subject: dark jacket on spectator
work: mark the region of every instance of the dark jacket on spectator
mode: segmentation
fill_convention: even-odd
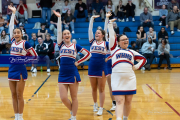
[[[40,0],[40,4],[41,8],[46,7],[51,8],[52,6],[52,0]]]
[[[54,47],[53,40],[49,39],[51,40],[45,40],[44,43],[46,43],[48,46],[48,51],[49,49],[48,53],[50,53],[54,52]]]
[[[114,29],[115,33],[118,34],[119,34],[119,27],[115,28]]]
[[[166,24],[167,26],[170,21],[174,21],[178,19],[179,16],[180,18],[180,13],[179,12],[175,13],[172,11],[173,12],[169,12],[166,18]]]
[[[92,10],[94,10],[95,8],[96,12],[98,12],[99,13],[102,8],[103,10],[103,3],[99,1],[99,3],[93,2],[92,5]]]
[[[86,4],[82,2],[82,4],[76,3],[75,10],[78,10],[79,13],[83,13],[85,9],[86,11],[87,9],[87,8]]]
[[[35,49],[39,57],[40,56],[45,56],[49,53],[47,52],[48,48],[48,45],[44,43],[41,44],[43,45],[37,44],[39,45],[36,45]],[[45,47],[45,51],[44,49]]]
[[[165,36],[168,36],[167,30],[166,32],[165,30],[163,34],[161,31],[158,33],[158,39],[161,38],[165,39]]]
[[[136,5],[132,3],[131,2],[132,6],[129,5],[129,3],[127,3],[126,8],[126,10],[133,10],[134,11],[136,7]]]
[[[179,3],[177,2],[175,3],[169,2],[168,7],[167,5],[168,10],[173,10],[173,7],[176,6],[177,6],[179,10]]]

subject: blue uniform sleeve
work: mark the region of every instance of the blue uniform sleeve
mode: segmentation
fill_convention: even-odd
[[[109,49],[109,42],[106,41],[106,47],[108,51]]]
[[[29,42],[26,41],[25,44],[25,49],[28,49],[32,47]]]
[[[58,45],[59,51],[64,43],[63,41],[62,44]]]
[[[77,52],[81,51],[83,47],[77,44],[76,45]]]

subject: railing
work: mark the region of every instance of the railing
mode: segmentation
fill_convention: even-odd
[[[148,0],[143,0],[143,2],[146,8],[147,7],[151,13],[152,12],[154,11],[154,0],[152,0],[152,5],[150,4]]]

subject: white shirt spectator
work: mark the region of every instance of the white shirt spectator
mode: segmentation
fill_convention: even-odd
[[[66,13],[67,10],[71,10],[71,7],[69,3],[66,7],[65,5],[65,3],[62,7],[62,13]]]

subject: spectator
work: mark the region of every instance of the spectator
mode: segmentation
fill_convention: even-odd
[[[7,13],[6,18],[7,16],[7,21],[9,21],[12,14],[12,12],[8,7],[7,9]],[[14,6],[13,2],[10,2],[10,6],[14,7],[12,6]]]
[[[179,3],[175,0],[171,0],[171,2],[169,2],[168,7],[167,7],[169,12],[172,12],[175,5],[176,7],[177,5],[177,9],[179,9]]]
[[[162,26],[160,25],[165,26],[166,24],[166,17],[168,14],[168,10],[167,10],[165,5],[162,5],[162,9],[159,10],[159,14],[160,18],[159,21],[160,21],[159,25]]]
[[[68,10],[66,13],[66,14],[63,21],[64,26],[64,30],[65,29],[71,30],[69,29],[71,28],[73,35],[75,33],[74,30],[74,17],[71,12],[71,10]]]
[[[153,42],[156,44],[156,50],[158,47],[158,41],[156,41],[156,31],[153,31],[155,30],[151,27],[150,27],[148,32],[147,33],[148,38],[149,36],[152,37]]]
[[[20,19],[25,18],[25,23],[27,24],[28,22],[27,23],[28,17],[27,8],[28,10],[28,8],[26,4],[23,4],[23,0],[19,0],[19,5],[17,6],[16,15],[17,19],[18,19],[22,18]],[[20,21],[23,22],[24,22],[24,21]]]
[[[180,15],[178,11],[177,5],[176,7],[175,5],[173,8],[173,11],[168,13],[167,17],[166,18],[166,27],[167,29],[169,24],[171,32],[172,36],[174,33],[174,26],[178,26],[178,27],[177,31],[180,32],[180,18],[179,20]]]
[[[137,52],[139,52],[139,50],[136,46],[136,42],[135,41],[131,41],[131,47],[128,49],[131,49]]]
[[[32,33],[31,35],[32,39],[29,40],[30,45],[34,48],[35,48],[35,47],[38,43],[38,42],[37,38],[36,33]]]
[[[8,50],[7,45],[9,42],[9,36],[7,35],[5,30],[2,30],[0,38],[0,51],[1,51],[6,48],[8,54],[8,52],[9,48]]]
[[[45,23],[41,23],[41,28],[42,29],[38,30],[38,37],[42,37],[43,40],[45,40],[45,36],[48,32],[49,31],[45,29],[46,25]]]
[[[144,12],[140,14],[140,18],[141,24],[143,27],[147,27],[145,26],[150,27],[154,27],[153,19],[151,14],[148,12],[148,8],[146,6],[144,9]]]
[[[148,60],[148,59],[150,60],[146,63],[145,68],[149,70],[151,70],[150,64],[151,65],[152,64],[154,57],[155,57],[153,53],[156,47],[155,43],[153,42],[152,37],[149,36],[147,42],[144,43],[141,50],[143,56]]]
[[[50,72],[50,60],[48,54],[47,56],[48,46],[46,43],[43,43],[43,39],[40,37],[38,37],[38,43],[40,44],[36,45],[35,49],[37,53],[39,58],[46,61],[47,67],[47,72]],[[34,69],[31,71],[35,73],[36,71],[37,73],[37,64],[34,64]]]
[[[0,11],[0,34],[4,29],[4,25],[5,21],[2,16],[2,13]]]
[[[170,70],[172,70],[170,63],[170,54],[169,56],[170,50],[170,46],[167,42],[166,39],[162,39],[161,42],[161,44],[159,44],[158,49],[158,54],[160,58],[158,66],[158,69],[160,69],[160,67],[164,58],[166,59],[169,71]]]
[[[113,27],[116,34],[119,35],[119,27],[118,27],[116,22],[113,22]]]
[[[50,22],[51,24],[49,29],[53,31],[54,32],[54,36],[57,36],[57,26],[58,18],[54,13],[51,17]],[[60,9],[58,9],[55,11],[60,13]]]
[[[136,5],[132,3],[132,0],[128,0],[128,2],[126,6],[126,22],[130,21],[129,20],[129,16],[132,16],[132,21],[135,22],[134,15],[135,17],[135,11]]]
[[[92,5],[92,15],[101,15],[101,19],[104,20],[104,13],[103,4],[104,3],[100,2],[100,0],[96,0],[96,2],[93,2]]]
[[[52,38],[51,40],[51,36],[48,32],[46,35],[46,40],[43,42],[46,43],[48,46],[47,54],[48,52],[47,56],[48,55],[50,59],[54,59],[54,53],[53,55],[54,49],[54,44]]]
[[[126,13],[126,9],[124,5],[122,5],[122,0],[120,0],[119,3],[119,5],[117,7],[117,13],[118,21],[120,22],[124,22],[124,14]]]
[[[161,42],[162,39],[166,39],[166,40],[168,44],[168,34],[166,30],[165,31],[165,27],[161,27],[161,29],[158,34],[158,43],[162,43]]]
[[[76,3],[74,17],[77,18],[86,18],[86,21],[88,21],[88,16],[87,7],[85,3],[83,2],[81,1],[83,0],[78,0],[78,3]]]
[[[69,0],[64,0],[64,5],[62,7],[62,17],[63,19],[66,14],[68,10],[71,10],[71,6],[69,4]]]
[[[20,22],[19,27],[22,31],[23,29],[24,34],[23,32],[23,39],[28,41],[29,36],[27,35],[26,30],[24,27],[25,26],[22,22],[21,24]]]
[[[114,19],[112,18],[115,17],[115,13],[114,15],[115,11],[115,8],[112,2],[112,0],[108,0],[107,5],[105,7],[105,11],[107,12],[111,12],[112,15],[108,18],[110,19]]]
[[[143,43],[147,41],[146,37],[146,33],[143,27],[144,26],[139,26],[137,32],[136,33],[137,37],[136,42],[139,49],[141,49],[141,48],[143,44]]]
[[[40,0],[40,4],[42,9],[42,13],[43,23],[46,23],[46,15],[47,13],[48,24],[50,21],[51,14],[52,0]]]

